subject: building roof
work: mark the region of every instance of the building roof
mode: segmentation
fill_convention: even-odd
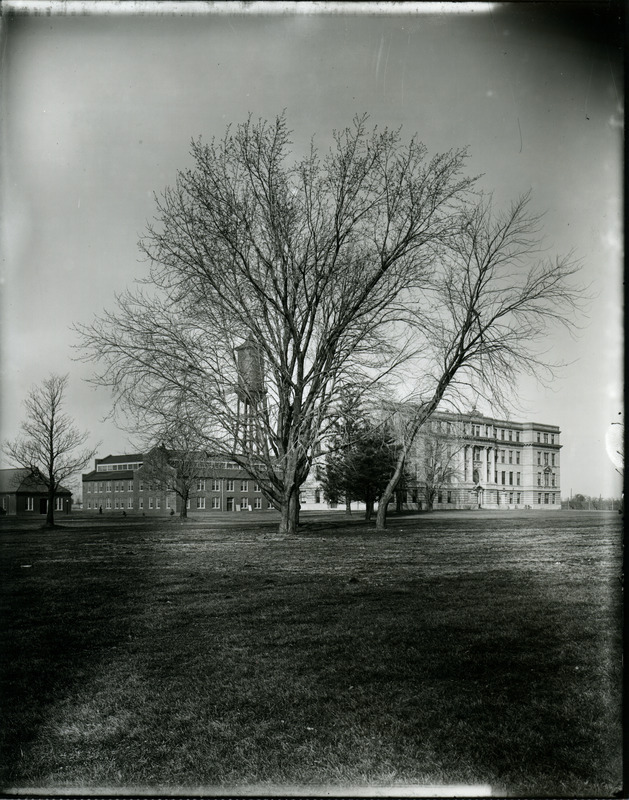
[[[134,454],[111,455],[101,458],[94,459],[97,465],[103,464],[142,462],[145,456],[141,453],[132,453]]]
[[[134,476],[134,470],[116,470],[102,471],[94,470],[82,475],[82,481],[94,481],[117,480],[131,480]]]
[[[42,479],[34,475],[27,468],[0,469],[0,492],[7,493],[28,492],[47,493],[48,490],[46,485]],[[73,494],[70,490],[63,486],[59,486],[56,494]]]

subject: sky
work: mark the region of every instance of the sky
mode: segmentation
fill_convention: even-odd
[[[76,361],[78,338],[72,328],[115,306],[115,296],[148,272],[137,244],[154,212],[154,194],[174,182],[178,170],[190,166],[190,140],[222,136],[228,124],[244,121],[248,115],[272,119],[285,109],[297,155],[312,138],[325,149],[333,129],[348,126],[355,114],[368,113],[372,124],[401,127],[404,137],[416,134],[432,153],[468,146],[470,174],[481,174],[480,184],[502,206],[530,188],[534,210],[544,212],[546,243],[553,253],[575,252],[592,299],[575,338],[559,328],[548,330],[549,355],[568,364],[548,388],[524,378],[512,387],[515,419],[559,425],[562,432],[562,494],[619,495],[621,482],[605,447],[611,424],[623,419],[622,247],[623,99],[621,50],[609,3],[577,8],[568,3],[474,4],[263,4],[187,4],[130,4],[136,13],[123,13],[115,3],[60,3],[7,1],[1,24],[2,200],[1,265],[0,435],[3,441],[18,434],[26,393],[51,373],[70,374],[67,409],[101,455],[133,451],[133,441],[106,418],[112,406],[109,391],[88,384],[92,366]]]

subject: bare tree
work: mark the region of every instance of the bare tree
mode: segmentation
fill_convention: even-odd
[[[442,401],[473,400],[483,397],[496,406],[506,408],[509,404],[509,390],[522,372],[534,375],[542,382],[553,377],[556,365],[547,358],[547,337],[549,329],[556,324],[574,328],[576,314],[585,298],[583,288],[572,284],[580,265],[571,256],[544,258],[540,233],[541,217],[529,212],[529,197],[526,193],[505,212],[494,214],[490,199],[481,197],[477,203],[461,210],[455,232],[435,253],[434,276],[415,327],[425,343],[422,362],[417,368],[423,379],[407,405],[399,404],[396,410],[403,408],[405,422],[397,465],[378,507],[377,528],[386,527],[386,509],[403,472],[408,453],[420,430]]]
[[[13,441],[6,442],[3,449],[15,466],[27,469],[32,476],[42,481],[48,492],[46,527],[54,527],[54,505],[55,495],[64,481],[84,469],[94,456],[97,448],[79,450],[87,440],[90,433],[78,431],[71,418],[63,410],[64,396],[69,376],[59,376],[53,374],[42,382],[41,386],[33,388],[25,401],[26,417],[21,426],[23,434]]]
[[[405,326],[408,297],[430,283],[435,249],[454,233],[459,207],[474,181],[462,175],[465,151],[451,151],[428,159],[425,147],[414,138],[404,146],[399,131],[367,130],[365,117],[356,118],[352,127],[335,133],[331,150],[321,158],[313,144],[305,157],[289,165],[290,135],[283,116],[273,123],[246,121],[212,144],[192,143],[193,168],[179,173],[176,184],[157,199],[157,218],[141,245],[151,264],[146,289],[121,295],[116,310],[79,329],[86,358],[102,365],[93,380],[114,390],[115,413],[130,420],[133,427],[149,424],[154,414],[176,417],[180,392],[205,416],[202,431],[208,451],[225,454],[250,474],[281,513],[280,531],[294,533],[298,522],[300,488],[312,465],[314,448],[345,379],[377,382],[410,356],[413,344]]]
[[[207,477],[212,471],[213,461],[204,448],[206,443],[202,433],[203,428],[202,421],[181,402],[176,418],[168,422],[154,418],[152,427],[144,431],[144,441],[153,441],[153,445],[143,449],[148,451],[142,466],[142,475],[144,480],[166,494],[174,494],[179,500],[179,517],[187,518],[188,502],[196,488],[198,480]]]
[[[434,501],[440,491],[458,477],[459,472],[457,462],[462,446],[456,436],[443,434],[435,430],[426,431],[419,437],[417,465],[418,473],[418,485],[422,488],[428,511],[433,509]]]

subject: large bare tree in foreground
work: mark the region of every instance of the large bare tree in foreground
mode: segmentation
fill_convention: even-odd
[[[377,517],[377,528],[385,528],[387,507],[402,476],[408,453],[422,427],[442,401],[462,399],[464,403],[483,397],[495,406],[508,408],[518,375],[524,372],[543,380],[554,377],[554,365],[547,357],[549,332],[558,324],[572,328],[585,293],[572,281],[580,266],[571,256],[547,258],[542,249],[540,217],[529,211],[529,195],[523,195],[504,212],[494,213],[490,199],[482,197],[462,210],[454,233],[436,256],[434,273],[418,323],[424,341],[422,379],[413,389],[412,401],[392,409],[404,422],[400,437],[400,448],[396,468],[380,501]]]
[[[157,417],[176,416],[181,392],[200,412],[207,451],[231,457],[256,480],[281,513],[281,532],[295,532],[298,520],[300,488],[312,465],[313,451],[340,390],[347,382],[381,380],[412,356],[417,344],[418,301],[433,281],[435,255],[453,234],[473,181],[462,174],[465,151],[452,151],[430,158],[416,138],[404,145],[398,131],[367,129],[365,118],[356,118],[352,126],[334,134],[332,148],[322,157],[312,145],[306,156],[289,164],[290,137],[283,116],[272,123],[247,121],[210,144],[192,143],[193,168],[179,173],[175,186],[166,190],[157,202],[157,218],[141,245],[151,264],[146,289],[122,294],[116,310],[79,329],[87,358],[101,365],[94,381],[113,390],[116,410],[126,415],[135,431]]]
[[[25,402],[26,416],[22,426],[22,434],[14,440],[5,443],[3,449],[15,466],[27,469],[32,476],[42,481],[47,488],[48,495],[46,527],[54,527],[54,501],[56,493],[64,481],[84,469],[94,456],[97,449],[80,449],[88,439],[88,432],[80,432],[75,426],[70,416],[63,411],[64,396],[69,376],[59,376],[53,374],[31,390]]]

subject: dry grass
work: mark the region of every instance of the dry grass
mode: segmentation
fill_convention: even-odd
[[[360,786],[457,783],[488,784],[505,795],[610,797],[621,784],[621,519],[610,513],[563,512],[551,514],[439,514],[393,519],[386,535],[336,516],[309,517],[296,539],[274,536],[274,521],[209,524],[192,520],[72,520],[60,531],[11,530],[11,520],[2,520],[3,619],[2,648],[3,788],[142,787],[158,792],[176,788],[254,786]]]

